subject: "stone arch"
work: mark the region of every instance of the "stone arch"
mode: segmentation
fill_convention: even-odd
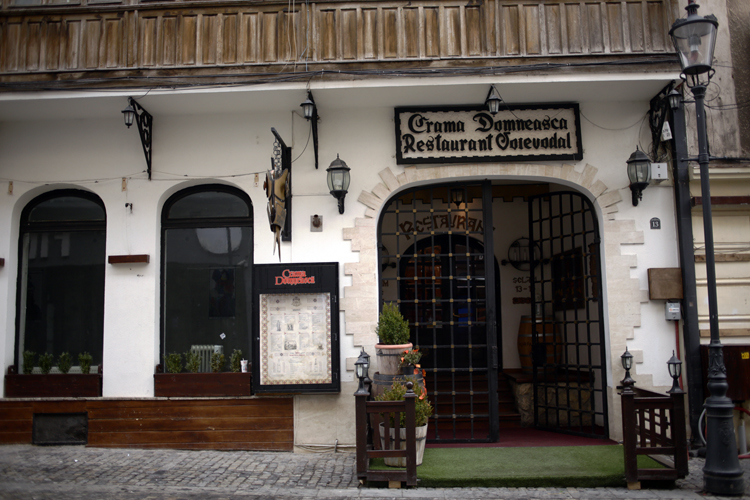
[[[389,167],[379,172],[380,182],[369,191],[362,191],[357,200],[366,206],[365,216],[356,219],[353,227],[343,229],[343,238],[352,242],[352,251],[360,252],[359,262],[345,264],[344,273],[352,278],[351,285],[345,287],[341,307],[345,314],[346,334],[353,335],[354,346],[370,348],[377,342],[375,328],[378,318],[377,253],[377,219],[381,207],[390,196],[401,189],[415,184],[461,177],[506,176],[529,176],[564,181],[588,192],[601,210],[603,218],[602,231],[605,243],[604,252],[606,287],[608,302],[610,365],[615,381],[624,376],[619,359],[620,353],[624,351],[627,340],[633,338],[635,328],[640,326],[640,303],[647,301],[647,292],[640,290],[639,279],[630,277],[630,269],[637,266],[636,256],[621,253],[622,245],[644,244],[644,233],[636,229],[635,220],[616,218],[619,203],[623,200],[619,190],[611,190],[601,179],[597,179],[598,169],[588,164],[577,168],[571,165],[519,164],[489,164],[470,166],[439,166],[424,168],[406,167],[402,173],[396,175]],[[355,358],[347,358],[347,369],[352,371]],[[619,411],[619,399],[614,397],[616,408],[610,407],[613,411]]]

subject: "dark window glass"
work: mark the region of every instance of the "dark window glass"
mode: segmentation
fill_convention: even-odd
[[[89,195],[82,197],[67,194],[53,198],[46,197],[35,206],[33,201],[25,213],[21,238],[20,307],[20,327],[18,347],[18,365],[22,364],[24,350],[32,351],[38,355],[46,353],[52,354],[56,362],[61,352],[67,352],[73,357],[73,365],[77,365],[79,353],[87,352],[92,355],[94,368],[102,362],[106,236],[103,208]],[[44,225],[55,216],[55,210],[58,218],[54,230],[39,230],[35,225]],[[87,214],[91,216],[98,224],[87,218]],[[84,227],[79,222],[92,223]]]
[[[251,298],[253,251],[252,211],[247,196],[240,192],[208,190],[201,192],[195,192],[186,196],[182,192],[174,196],[178,201],[164,205],[169,214],[164,221],[163,234],[163,327],[162,356],[172,353],[184,354],[192,350],[200,353],[204,360],[201,371],[209,371],[208,360],[212,351],[224,353],[227,363],[222,371],[227,371],[230,356],[235,349],[240,350],[244,359],[251,359]],[[211,219],[225,217],[232,218],[232,222],[218,225]],[[175,226],[169,224],[171,218],[183,220]],[[189,226],[184,223],[186,218],[190,218]]]
[[[240,198],[228,192],[216,191],[205,191],[190,194],[179,199],[169,206],[167,218],[171,219],[220,218],[231,217],[250,217],[250,211],[249,206]]]
[[[27,222],[31,223],[36,222],[42,222],[105,221],[105,212],[103,207],[94,201],[76,196],[60,196],[43,201],[36,205],[29,213]]]

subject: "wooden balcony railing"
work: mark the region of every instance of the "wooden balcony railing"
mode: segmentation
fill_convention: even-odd
[[[671,19],[670,0],[537,0],[531,1],[509,0],[413,0],[409,1],[367,0],[352,2],[333,0],[292,5],[286,2],[206,1],[68,5],[9,6],[7,0],[0,12],[0,81],[51,80],[65,78],[118,77],[120,85],[127,85],[127,77],[163,75],[223,76],[302,71],[372,69],[385,65],[404,68],[480,67],[498,64],[490,60],[503,59],[519,64],[532,64],[543,61],[588,58],[650,58],[663,61],[674,59],[667,35]]]
[[[365,391],[355,393],[356,403],[355,411],[356,425],[356,471],[358,479],[369,481],[387,481],[391,483],[405,483],[410,486],[417,486],[416,462],[415,407],[416,396],[409,381],[404,401],[368,401],[372,384],[366,384]],[[406,469],[380,470],[370,469],[371,460],[375,458],[387,458],[390,457],[398,458],[406,457]],[[405,413],[405,430],[406,440],[405,449],[401,450],[400,413]],[[391,433],[391,419],[395,425]]]
[[[623,432],[624,438],[623,442],[626,480],[630,489],[640,489],[640,481],[649,480],[674,480],[688,476],[688,455],[685,416],[684,393],[672,393],[666,396],[661,394],[637,388],[626,387],[621,394]],[[639,468],[637,461],[638,455],[648,455],[662,464],[665,468]]]

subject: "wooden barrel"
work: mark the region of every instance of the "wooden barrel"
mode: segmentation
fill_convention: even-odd
[[[562,355],[563,346],[562,340],[555,328],[554,318],[548,317],[543,320],[537,318],[537,349],[544,349],[547,364],[557,364],[563,362]],[[534,334],[531,316],[522,316],[518,332],[518,349],[522,371],[531,372],[533,367],[532,348],[532,335]]]
[[[376,372],[372,377],[373,382],[372,387],[372,393],[373,397],[379,396],[385,389],[390,388],[393,383],[397,381],[405,384],[408,381],[413,381],[415,378],[419,385],[424,386],[424,380],[421,372],[417,375],[395,375],[383,374]],[[416,386],[413,390],[417,392]]]

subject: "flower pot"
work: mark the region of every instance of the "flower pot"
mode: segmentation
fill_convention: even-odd
[[[399,367],[404,350],[410,350],[413,346],[412,342],[406,344],[395,345],[385,344],[376,344],[375,347],[378,361],[379,373],[386,375],[398,375],[402,373]]]
[[[11,374],[5,375],[5,396],[9,398],[42,397],[101,397],[101,374]]]
[[[251,373],[233,372],[222,372],[220,373],[181,373],[177,374],[161,373],[154,374],[155,397],[219,397],[252,396]]]
[[[422,464],[426,441],[428,424],[415,428],[416,442],[416,465],[418,466]],[[406,467],[406,457],[387,457],[383,459],[387,466],[398,467]],[[406,428],[400,428],[400,449],[406,450]],[[384,425],[380,423],[381,448],[385,450]],[[395,438],[395,428],[390,428],[391,443]]]

